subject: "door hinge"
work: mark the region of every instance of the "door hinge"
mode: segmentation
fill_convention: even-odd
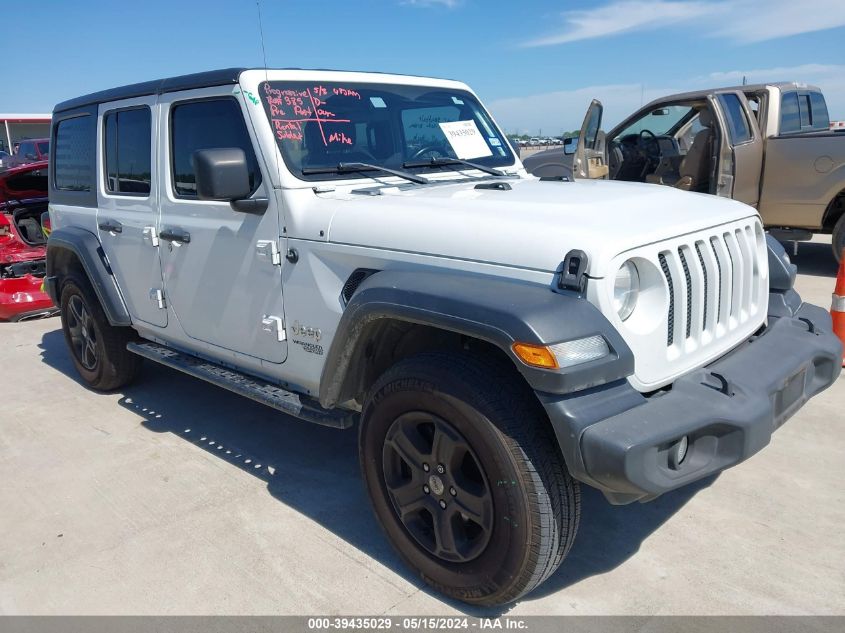
[[[263,315],[261,323],[263,331],[276,335],[277,341],[281,342],[286,340],[286,333],[284,321],[281,317],[270,315]]]
[[[259,240],[256,244],[256,254],[260,260],[269,262],[273,265],[281,265],[281,255],[277,244],[275,240]]]
[[[143,237],[144,241],[149,243],[153,247],[159,247],[159,239],[156,230],[154,226],[147,226],[143,228]]]
[[[163,291],[160,289],[152,288],[154,289],[150,289],[149,296],[150,300],[156,303],[158,308],[162,309],[166,308],[166,303]]]

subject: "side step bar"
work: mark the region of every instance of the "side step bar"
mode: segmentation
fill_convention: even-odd
[[[343,429],[351,427],[357,417],[356,413],[340,409],[324,409],[315,402],[302,399],[299,395],[266,381],[169,348],[152,342],[131,342],[126,345],[128,350],[145,358],[175,369],[266,405],[289,415],[320,425]]]

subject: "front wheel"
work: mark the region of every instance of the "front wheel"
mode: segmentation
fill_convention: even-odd
[[[532,590],[555,571],[572,545],[579,521],[580,499],[578,485],[567,472],[542,409],[519,376],[498,363],[458,354],[430,353],[403,360],[377,380],[364,406],[358,435],[363,475],[375,512],[393,546],[424,581],[450,597],[476,604],[491,605],[511,602]]]

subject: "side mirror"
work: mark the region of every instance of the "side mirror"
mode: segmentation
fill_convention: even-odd
[[[563,140],[563,149],[565,155],[571,155],[575,154],[577,147],[578,137],[569,137]]]
[[[245,152],[239,148],[216,148],[195,151],[192,155],[192,165],[195,171],[197,195],[200,200],[236,201],[245,198],[251,193],[248,169]]]
[[[664,116],[668,115],[670,111],[669,110],[668,108],[661,108],[653,110],[650,114],[653,116]]]

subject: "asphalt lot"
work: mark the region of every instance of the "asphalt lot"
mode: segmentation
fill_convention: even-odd
[[[0,325],[0,369],[3,378],[0,441],[0,614],[497,614],[442,600],[409,573],[383,538],[368,505],[358,471],[355,434],[309,425],[165,368],[147,363],[138,382],[121,393],[105,395],[90,392],[77,381],[56,319]],[[572,553],[557,574],[532,595],[503,612],[523,614],[845,614],[845,435],[841,412],[845,396],[842,379],[779,430],[769,447],[739,467],[646,504],[612,508],[600,494],[585,488],[582,524]],[[800,247],[798,287],[806,300],[828,307],[837,267],[823,239]]]

